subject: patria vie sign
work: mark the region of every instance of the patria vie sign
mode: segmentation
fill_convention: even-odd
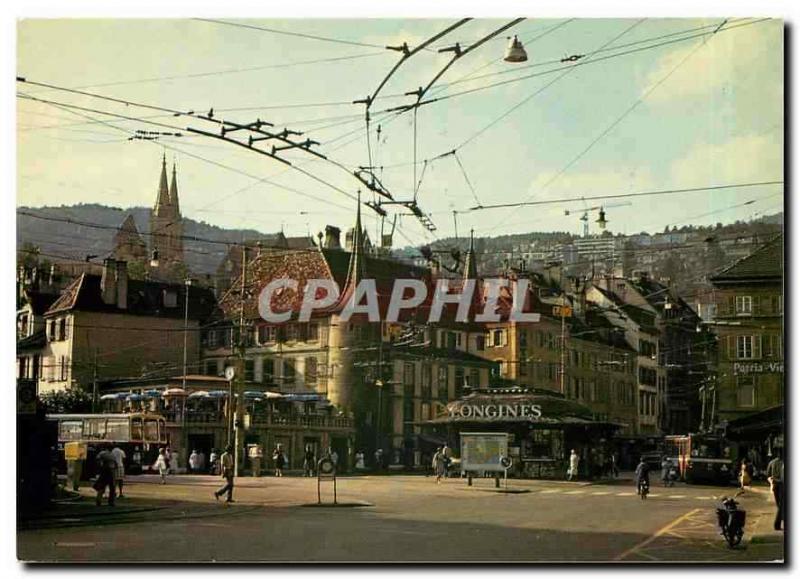
[[[527,418],[531,420],[536,420],[542,417],[542,413],[541,406],[536,404],[486,404],[482,405],[476,404],[464,404],[456,407],[449,408],[448,412],[451,418],[488,418],[492,419],[507,418]]]

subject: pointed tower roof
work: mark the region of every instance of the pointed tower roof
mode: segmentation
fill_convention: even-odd
[[[169,196],[170,204],[174,209],[176,216],[180,215],[180,211],[179,204],[177,183],[176,172],[176,166],[173,161],[172,178],[171,183],[169,191]]]
[[[474,249],[474,230],[471,230],[470,235],[470,245],[465,257],[464,268],[464,279],[478,279],[477,262]]]
[[[139,235],[139,232],[132,214],[129,214],[123,222],[119,228],[119,232],[125,232],[134,234]]]
[[[162,160],[162,167],[159,186],[158,194],[154,210],[156,215],[163,214],[164,210],[169,206],[170,201],[167,176],[166,161],[165,153]]]
[[[365,275],[366,269],[366,261],[364,243],[364,233],[361,222],[360,201],[360,194],[359,192],[355,226],[353,232],[352,252],[348,269],[347,280],[342,292],[343,296],[348,290],[354,290],[357,285]]]

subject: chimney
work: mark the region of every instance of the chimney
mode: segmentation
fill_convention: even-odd
[[[340,230],[338,227],[327,225],[325,229],[325,242],[324,247],[328,249],[335,249],[339,250],[342,249],[340,242]]]
[[[117,279],[116,260],[112,258],[106,258],[103,262],[103,267],[101,279],[101,297],[104,304],[109,305],[116,305],[117,299]]]
[[[115,270],[116,288],[116,304],[119,309],[127,309],[128,280],[127,265],[125,261],[117,261]]]

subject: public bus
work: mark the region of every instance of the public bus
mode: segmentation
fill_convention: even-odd
[[[729,484],[734,478],[735,465],[726,442],[723,437],[712,435],[691,434],[667,436],[664,437],[665,450],[664,454],[668,457],[677,465],[681,478],[688,483],[702,482],[706,483]]]
[[[140,413],[128,414],[48,414],[47,419],[58,423],[59,471],[65,472],[64,444],[68,442],[79,442],[87,444],[87,457],[83,471],[83,477],[90,477],[95,473],[96,467],[94,458],[100,445],[109,444],[120,447],[126,454],[125,469],[128,474],[139,474],[150,469],[157,457],[159,449],[168,445],[165,417],[156,414]]]

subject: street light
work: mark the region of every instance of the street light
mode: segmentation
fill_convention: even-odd
[[[160,263],[159,262],[159,254],[157,249],[153,250],[151,255],[150,266],[153,268],[158,268]]]
[[[188,327],[189,291],[193,281],[188,277],[185,281],[185,311],[183,345],[183,366],[182,387],[185,391],[186,387],[187,361],[187,349]]]
[[[505,52],[504,61],[514,63],[524,62],[528,60],[527,54],[523,46],[522,42],[518,40],[517,36],[515,35],[510,40]]]

